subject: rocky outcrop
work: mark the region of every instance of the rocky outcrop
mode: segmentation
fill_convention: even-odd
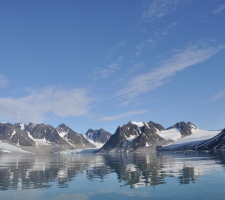
[[[101,143],[106,143],[111,136],[111,133],[108,132],[101,128],[102,129],[96,130],[90,129],[85,133],[85,137],[88,139],[94,141],[92,142]]]

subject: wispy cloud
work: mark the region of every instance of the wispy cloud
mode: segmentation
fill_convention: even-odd
[[[199,43],[195,45],[190,45],[185,48],[177,53],[171,56],[171,58],[164,61],[162,65],[155,69],[145,73],[136,76],[127,81],[127,82],[123,88],[117,92],[115,96],[119,96],[127,98],[127,99],[135,97],[153,90],[165,84],[168,80],[168,78],[185,69],[192,66],[205,61],[223,49],[224,49],[224,46],[212,47],[203,45]]]
[[[48,87],[43,89],[33,91],[28,95],[24,97],[20,98],[0,98],[0,115],[6,119],[15,121],[20,122],[28,122],[33,121],[31,122],[39,123],[45,121],[48,113],[54,116],[61,117],[70,117],[83,116],[88,114],[89,110],[89,105],[92,100],[87,94],[86,90],[82,89],[69,89],[54,87]]]
[[[147,110],[138,110],[136,111],[132,111],[125,113],[113,116],[106,116],[99,119],[99,121],[112,121],[120,119],[126,117],[132,116],[139,115],[143,114],[147,112]]]
[[[111,56],[115,53],[126,44],[124,41],[117,43],[112,49],[111,48],[107,54],[106,58],[109,59],[107,58],[113,57]]]
[[[6,87],[7,86],[9,82],[4,76],[0,75],[0,87]]]
[[[150,1],[150,3],[147,8],[143,13],[142,18],[144,22],[152,22],[161,18],[173,12],[178,9],[181,5],[185,3],[187,1],[181,0],[152,0],[154,1]]]
[[[136,51],[135,56],[137,56],[141,55],[144,50],[145,49],[149,47],[150,48],[154,48],[158,42],[166,38],[164,37],[169,34],[170,30],[178,24],[179,23],[174,22],[170,24],[161,30],[158,30],[151,34],[150,37],[141,41],[140,42],[136,47]]]
[[[108,66],[100,71],[100,77],[102,78],[106,78],[110,76],[116,72],[116,71],[120,69],[120,64],[118,63],[114,63],[109,65]]]
[[[221,99],[225,98],[225,90],[221,91],[214,95],[209,99],[209,102],[215,102],[220,100]]]
[[[225,4],[223,4],[219,6],[214,10],[213,11],[214,14],[218,14],[222,13],[225,9]]]

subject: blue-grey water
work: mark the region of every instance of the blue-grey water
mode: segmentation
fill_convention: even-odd
[[[175,200],[206,199],[221,200],[225,199],[225,151],[219,151],[212,153],[206,153],[202,152],[194,153],[144,153],[110,154],[99,155],[89,154],[59,155],[22,155],[0,154],[0,199],[21,200],[27,199],[38,200],[57,200],[61,199],[66,200],[110,200],[127,199],[131,200],[154,199],[171,199]]]

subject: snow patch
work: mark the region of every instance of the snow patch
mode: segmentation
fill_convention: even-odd
[[[144,122],[139,122],[131,121],[130,123],[138,126],[139,127],[143,127],[144,126]]]
[[[16,133],[16,131],[14,130],[11,136],[11,138],[10,141]]]
[[[51,142],[47,141],[45,137],[43,139],[39,139],[33,138],[34,137],[30,134],[31,133],[27,131],[29,138],[33,140],[37,145],[49,145],[50,143]]]
[[[127,138],[125,134],[125,136],[128,141],[132,141],[139,135],[131,135],[128,137]]]
[[[63,132],[58,131],[59,136],[63,138],[64,137],[68,134],[69,130],[65,131],[61,131]]]
[[[6,151],[4,152],[9,151],[15,153],[31,153],[26,151],[25,151],[18,147],[4,142],[2,141],[0,141],[0,150],[1,148],[3,152]]]
[[[105,144],[103,143],[94,142],[93,140],[86,138],[90,143],[94,144],[96,149],[99,149]]]
[[[150,146],[147,142],[145,146],[145,147],[149,147]]]
[[[181,138],[181,134],[179,130],[175,128],[167,130],[157,132],[158,135],[163,138],[167,140],[170,139],[174,141],[180,140]]]
[[[8,150],[4,150],[3,148],[2,152],[7,153],[12,153],[12,152]]]
[[[25,125],[21,123],[20,125],[20,129],[23,130],[25,129]]]

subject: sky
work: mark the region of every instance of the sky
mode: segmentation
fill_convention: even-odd
[[[103,128],[113,134],[117,127],[132,121],[153,121],[161,124],[166,128],[180,121],[190,121],[200,128],[204,129],[213,130],[225,128],[225,27],[224,23],[225,15],[225,0],[94,0],[0,0],[0,121],[14,123],[45,123],[56,127],[63,122],[78,133],[85,133],[89,128],[96,129]]]

